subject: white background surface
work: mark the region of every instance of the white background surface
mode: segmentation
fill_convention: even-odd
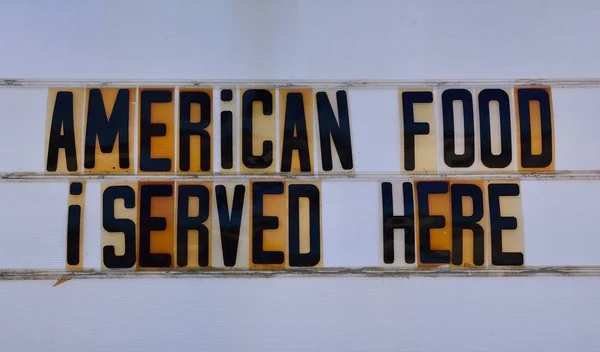
[[[0,77],[110,79],[124,78],[165,79],[439,79],[536,78],[580,78],[600,76],[599,48],[595,44],[600,4],[592,0],[535,0],[523,2],[494,2],[471,0],[436,1],[378,0],[373,4],[358,0],[280,0],[141,1],[94,1],[74,0],[5,2],[7,6],[0,16],[0,29],[4,34],[2,42]]]
[[[72,281],[53,288],[50,281],[0,282],[2,347],[7,351],[209,351],[213,352],[246,351],[436,351],[597,351],[597,339],[600,289],[597,278],[541,277],[507,278],[437,278],[404,279],[324,278],[235,279],[91,280]]]
[[[554,78],[587,79],[600,77],[599,47],[594,44],[600,28],[600,3],[593,0],[567,1],[555,0],[520,1],[433,0],[421,1],[379,0],[375,2],[331,0],[261,1],[3,1],[0,16],[0,78],[110,79],[282,79],[287,80],[366,79],[497,79]],[[352,351],[487,350],[596,351],[598,343],[600,281],[596,278],[542,277],[473,279],[440,277],[401,279],[324,278],[133,280],[75,280],[53,288],[50,281],[5,281],[0,284],[0,349],[8,351],[150,350],[255,351],[295,350]],[[533,181],[523,184],[523,205],[526,221],[526,260],[533,258],[545,266],[560,263],[598,265],[597,204],[599,188],[595,182]],[[51,186],[2,182],[1,205],[0,260],[5,268],[23,263],[28,256],[49,268],[63,265],[64,234],[51,231],[61,226],[50,205],[66,198],[66,184]],[[596,89],[554,91],[557,170],[591,170],[599,168],[597,135],[600,105]],[[0,91],[2,110],[0,168],[4,171],[26,171],[42,166],[45,91],[32,92],[38,98],[24,103],[15,91]],[[394,107],[387,100],[380,105],[367,96],[350,98],[363,103],[357,109],[381,122]],[[357,254],[370,249],[356,245],[340,248],[361,261]],[[378,161],[368,167],[387,172],[399,166]],[[396,143],[396,136],[383,131],[386,143]],[[326,221],[341,220],[338,212]],[[366,137],[359,137],[354,143],[367,143]],[[367,130],[378,136],[370,121]]]

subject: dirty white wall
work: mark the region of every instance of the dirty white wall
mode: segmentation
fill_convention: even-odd
[[[600,3],[596,1],[425,1],[379,0],[374,2],[339,0],[255,1],[4,1],[0,17],[0,78],[14,79],[191,80],[433,80],[592,79],[600,77],[600,47],[594,45],[599,28]],[[209,351],[410,351],[421,350],[502,351],[506,350],[595,351],[600,340],[600,282],[597,277],[544,276],[501,278],[434,277],[388,278],[343,277],[176,279],[97,279],[74,280],[53,288],[51,281],[0,281],[0,351],[196,350]],[[589,180],[569,181],[530,180],[523,182],[526,256],[537,265],[599,265],[600,234],[594,220],[598,210],[599,181]],[[30,182],[4,182],[0,182],[0,237],[1,269],[30,265],[51,270],[64,265],[64,230],[52,215],[66,199],[64,182],[51,188]],[[598,169],[600,142],[596,141],[600,95],[597,89],[570,88],[556,91],[554,98],[557,170],[583,172]],[[42,106],[22,102],[15,88],[0,89],[1,134],[0,167],[3,172],[31,171],[42,165],[43,138],[44,91],[27,90],[28,103],[36,96]],[[365,247],[336,248],[333,241],[329,248],[345,266],[364,260]],[[342,201],[328,204],[331,209],[352,207]],[[380,116],[388,116],[384,105],[371,108]],[[375,160],[372,168],[393,166]],[[363,231],[377,237],[366,224]],[[371,100],[363,99],[363,111]]]

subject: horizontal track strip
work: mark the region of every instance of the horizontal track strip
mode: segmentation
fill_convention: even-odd
[[[8,270],[0,270],[0,280],[49,280],[72,279],[119,279],[154,278],[257,278],[280,277],[304,277],[308,278],[325,277],[396,277],[400,278],[421,277],[525,277],[540,276],[571,277],[600,277],[600,267],[589,266],[591,267],[547,267],[504,269],[450,269],[446,268],[424,269],[385,269],[381,268],[331,269],[318,269],[302,270],[298,269],[276,270],[177,270],[164,271],[150,270],[137,271],[125,270],[68,272],[64,271]]]
[[[311,175],[261,174],[228,175],[220,174],[188,174],[166,175],[139,175],[131,174],[127,175],[81,174],[55,174],[33,173],[0,173],[0,179],[10,181],[50,181],[75,179],[80,180],[84,179],[93,180],[120,181],[153,180],[197,180],[218,182],[223,181],[243,181],[253,179],[320,180],[328,180],[385,181],[420,179],[438,179],[442,178],[457,179],[516,179],[529,180],[533,179],[556,180],[600,180],[600,169],[591,171],[566,171],[531,173],[511,173],[499,174],[475,172],[452,172],[403,174],[391,173],[334,174],[326,173]]]
[[[217,87],[234,87],[238,86],[249,87],[262,87],[267,86],[281,88],[297,87],[320,88],[332,87],[361,88],[420,87],[482,86],[542,85],[549,85],[557,87],[581,87],[600,86],[600,78],[528,79],[517,79],[461,80],[457,79],[421,80],[381,80],[377,79],[365,80],[231,80],[151,80],[129,79],[110,80],[94,79],[34,79],[0,78],[0,86],[9,87],[69,87],[102,86],[110,87],[125,86],[188,86]]]

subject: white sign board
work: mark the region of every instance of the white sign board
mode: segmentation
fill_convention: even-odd
[[[596,218],[599,212],[600,46],[594,45],[599,28],[599,1],[436,1],[378,0],[376,4],[352,0],[91,1],[56,0],[51,2],[14,1],[0,11],[0,274],[0,351],[345,351],[598,351],[600,239]]]
[[[594,253],[598,240],[588,234],[593,222],[595,210],[587,205],[600,191],[596,180],[583,180],[574,173],[595,167],[599,146],[582,148],[582,134],[573,135],[572,129],[595,131],[596,125],[585,111],[594,111],[600,92],[596,87],[577,88],[530,85],[503,86],[479,83],[417,87],[418,83],[376,89],[310,86],[280,88],[275,85],[223,86],[98,86],[91,82],[83,86],[9,87],[0,89],[4,116],[25,116],[3,131],[0,148],[11,152],[0,155],[0,169],[8,180],[28,181],[24,183],[4,182],[2,221],[11,232],[0,260],[0,268],[79,271],[151,270],[261,270],[379,268],[407,269],[448,267],[453,270],[552,267],[600,264]],[[27,231],[18,228],[25,219],[29,219]],[[41,243],[35,239],[44,233]]]

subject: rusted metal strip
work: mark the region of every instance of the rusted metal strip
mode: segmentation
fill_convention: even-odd
[[[485,80],[459,79],[448,80],[444,79],[436,80],[306,80],[179,80],[167,80],[121,79],[117,80],[87,79],[32,79],[10,78],[0,78],[0,86],[7,87],[74,87],[93,86],[106,87],[129,86],[138,86],[142,87],[149,86],[157,87],[166,86],[226,87],[236,87],[241,86],[250,88],[268,86],[276,88],[304,87],[313,88],[333,88],[338,87],[351,88],[355,87],[360,88],[411,87],[429,88],[457,86],[488,86],[492,85],[499,86],[530,85],[550,85],[554,87],[587,87],[600,86],[600,78],[573,78],[551,79],[540,79],[534,78]]]
[[[129,270],[93,271],[81,271],[75,272],[55,271],[19,270],[0,270],[0,280],[46,280],[77,279],[124,279],[147,278],[258,278],[285,277],[391,277],[403,278],[418,277],[526,277],[539,276],[596,277],[600,276],[600,267],[533,267],[515,269],[385,269],[381,268],[331,269],[323,269],[301,270],[297,269],[277,270],[179,270],[159,271],[155,270],[133,271]]]
[[[198,180],[214,182],[225,181],[243,181],[259,179],[268,179],[281,178],[299,180],[331,180],[342,181],[346,180],[369,181],[385,180],[390,181],[402,181],[414,179],[438,179],[442,178],[455,179],[516,179],[571,180],[600,180],[600,170],[588,170],[584,171],[558,171],[538,173],[503,173],[459,172],[451,172],[419,173],[399,175],[398,173],[332,174],[306,175],[289,175],[284,173],[278,174],[226,175],[225,174],[199,175],[180,174],[176,175],[138,175],[66,174],[23,173],[16,172],[8,173],[0,173],[0,179],[7,181],[50,181],[75,179],[80,180],[105,180],[121,182],[144,180]]]

